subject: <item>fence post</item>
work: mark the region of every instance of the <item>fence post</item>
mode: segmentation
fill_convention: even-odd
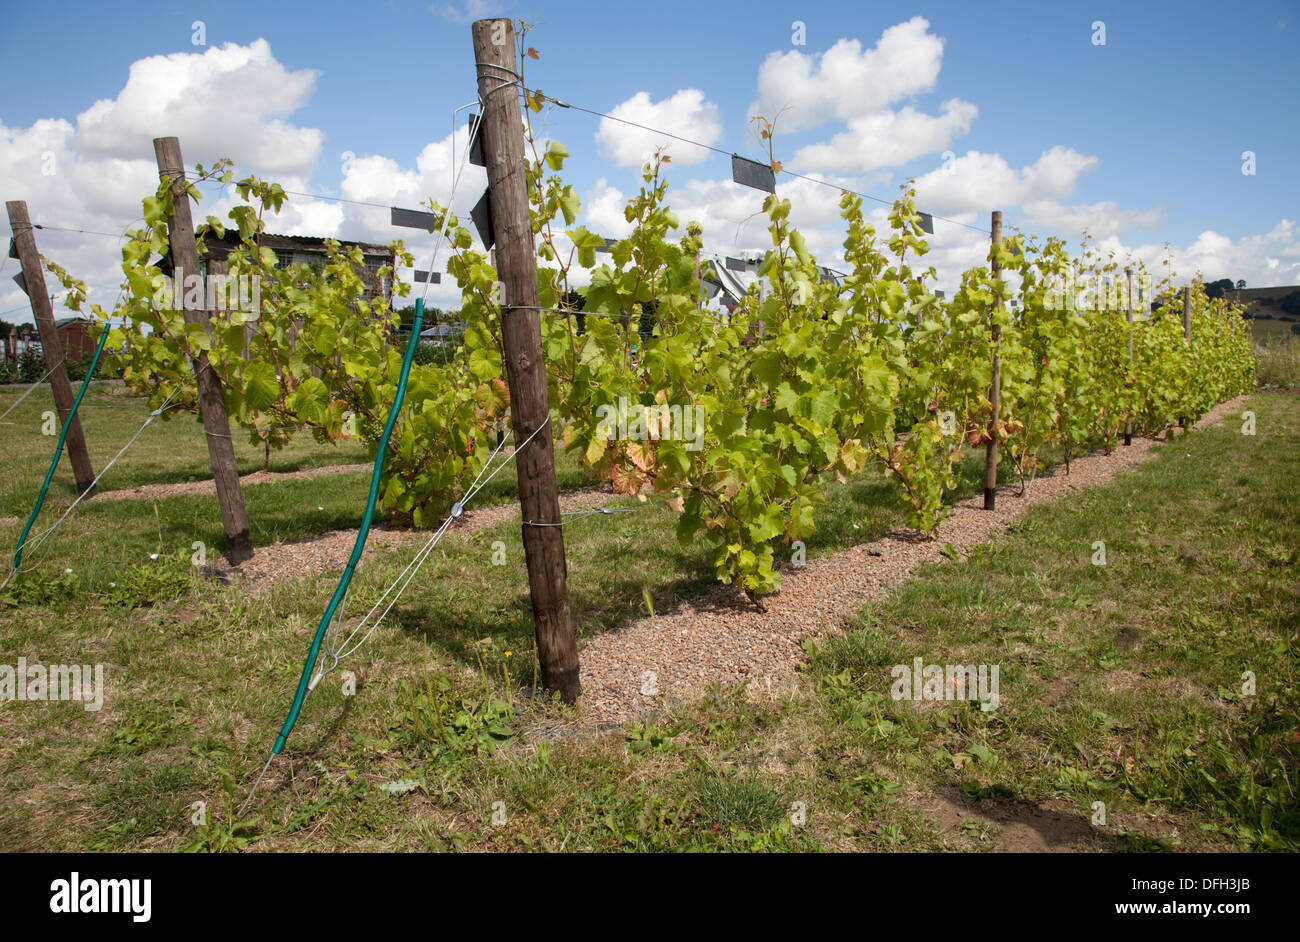
[[[68,423],[74,400],[74,395],[66,372],[65,355],[54,321],[51,303],[25,200],[7,201],[6,206],[15,245],[19,256],[23,279],[40,337],[51,388],[61,424]],[[79,416],[73,416],[66,437],[66,444],[78,493],[84,495],[94,482],[95,477]]]
[[[984,510],[995,510],[997,479],[998,447],[997,431],[1000,417],[1000,354],[1001,326],[996,322],[996,312],[991,326],[992,356],[992,372],[990,392],[992,411],[989,431],[991,438],[987,444],[984,498]],[[995,250],[1000,244],[1002,236],[1002,211],[993,211],[991,219],[991,245]],[[994,280],[1000,277],[1001,265],[995,253],[991,263],[991,270]],[[995,296],[995,312],[1001,311],[1002,299],[999,291]]]
[[[226,556],[233,566],[253,557],[248,519],[242,496],[228,417],[219,380],[209,367],[209,357],[201,349],[192,360],[199,400],[200,415],[204,429],[226,540]],[[199,276],[199,264],[183,159],[178,139],[173,136],[153,140],[160,177],[170,181],[174,210],[168,220],[169,240],[174,270],[174,297],[180,300],[185,323],[199,325],[209,334],[209,315],[203,302],[196,308],[190,308],[183,278]]]
[[[577,641],[567,593],[567,568],[555,471],[545,362],[541,339],[534,244],[525,177],[525,158],[519,106],[515,37],[510,19],[483,19],[472,23],[478,94],[482,107],[480,134],[488,179],[496,267],[502,286],[501,309],[504,359],[508,378],[525,551],[543,686],[546,691],[558,691],[565,702],[573,703],[580,693]]]
[[[1132,368],[1134,347],[1133,330],[1134,313],[1133,304],[1133,272],[1131,267],[1125,267],[1127,286],[1126,317],[1128,325],[1128,346],[1130,373]],[[1130,446],[1132,442],[1132,414],[1126,417],[1124,436],[1124,445]]]

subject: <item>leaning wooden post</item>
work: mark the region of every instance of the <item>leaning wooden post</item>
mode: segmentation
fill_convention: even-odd
[[[992,356],[992,371],[990,391],[990,399],[992,410],[989,431],[990,439],[987,445],[984,498],[984,510],[995,510],[998,455],[998,428],[1000,416],[1000,351],[1001,329],[996,317],[1002,306],[1001,294],[999,289],[995,293],[994,312],[991,328]],[[1000,276],[1001,266],[995,250],[1001,243],[1002,211],[993,211],[991,225],[991,244],[994,250],[991,265],[992,277],[997,280]]]
[[[1190,285],[1184,288],[1183,299],[1183,327],[1185,343],[1190,346],[1191,336],[1192,285]],[[1184,416],[1180,418],[1180,423],[1185,433],[1188,429],[1189,425],[1188,417]]]
[[[1133,328],[1134,315],[1133,302],[1133,272],[1131,267],[1126,267],[1125,271],[1127,280],[1126,318],[1128,325],[1128,346],[1130,373],[1132,368],[1134,347]],[[1132,442],[1132,418],[1131,413],[1126,419],[1124,435],[1124,445],[1130,446]]]
[[[226,557],[232,565],[237,565],[253,556],[248,519],[242,496],[228,417],[220,382],[210,368],[207,352],[201,350],[192,358],[201,415],[226,539]],[[209,316],[204,303],[190,307],[184,279],[199,276],[200,270],[183,160],[178,139],[173,136],[153,140],[160,177],[170,181],[174,210],[168,221],[169,238],[174,270],[174,297],[180,301],[184,319],[187,324],[197,324],[209,333]]]
[[[478,93],[483,113],[480,135],[487,171],[496,267],[502,286],[501,309],[503,342],[516,450],[515,457],[522,516],[522,534],[528,572],[543,689],[558,692],[564,701],[572,704],[581,693],[576,634],[567,593],[567,568],[554,462],[546,370],[541,339],[534,244],[527,192],[514,34],[510,19],[485,19],[472,24]]]
[[[26,203],[19,200],[6,203],[13,238],[19,257],[24,284],[38,329],[51,388],[61,424],[67,423],[74,403],[74,395],[66,372],[64,351],[55,325],[51,303]],[[92,485],[95,477],[79,417],[73,416],[66,435],[66,444],[78,493],[85,494]]]

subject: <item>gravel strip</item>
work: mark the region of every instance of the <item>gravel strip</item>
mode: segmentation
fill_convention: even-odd
[[[202,481],[144,485],[129,489],[99,491],[93,496],[94,501],[117,500],[158,499],[180,496],[216,496],[215,484],[210,478]],[[239,482],[242,487],[292,480],[305,480],[325,475],[372,470],[372,464],[347,464],[349,465],[326,466],[291,472],[275,473],[260,470],[240,477]]]
[[[1022,498],[1017,483],[998,488],[995,511],[983,511],[983,494],[957,504],[932,541],[915,531],[894,531],[881,539],[809,561],[802,568],[782,570],[782,589],[765,598],[767,613],[758,613],[736,586],[719,585],[705,596],[666,613],[639,620],[591,639],[581,650],[582,714],[568,733],[607,729],[699,696],[710,683],[728,686],[749,680],[755,693],[789,686],[795,669],[805,658],[801,641],[835,629],[868,602],[885,598],[918,567],[944,559],[942,548],[948,542],[961,554],[1009,526],[1031,506],[1051,501],[1113,480],[1117,475],[1153,457],[1154,439],[1135,439],[1130,447],[1120,445],[1109,455],[1098,453],[1071,461],[1070,475],[1056,469],[1040,473]],[[1216,422],[1248,397],[1242,397],[1217,405],[1196,426]]]
[[[234,578],[259,586],[288,581],[315,579],[327,574],[337,574],[345,565],[355,542],[358,528],[329,532],[303,541],[273,544],[257,548],[254,557],[233,569],[222,560],[213,572],[224,581]],[[506,503],[465,511],[458,522],[449,529],[447,538],[465,538],[479,531],[519,517],[520,509],[517,500]],[[433,529],[414,530],[373,526],[362,557],[363,562],[376,550],[426,542],[432,536]],[[620,498],[606,484],[560,494],[561,512],[606,505]]]

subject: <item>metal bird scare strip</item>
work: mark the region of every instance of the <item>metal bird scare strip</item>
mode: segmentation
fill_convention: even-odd
[[[490,191],[486,189],[471,211],[471,217],[481,241],[486,249],[491,249],[494,244],[494,232],[490,199]]]
[[[406,209],[395,207],[390,207],[391,216],[390,221],[392,226],[419,229],[431,232],[436,231],[439,225],[438,218],[432,213],[423,211]]]
[[[775,175],[771,166],[754,161],[732,154],[732,167],[733,181],[740,184],[775,194]]]

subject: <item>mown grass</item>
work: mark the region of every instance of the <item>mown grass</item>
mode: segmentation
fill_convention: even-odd
[[[218,507],[212,495],[124,501],[83,501],[61,526],[57,538],[39,549],[42,571],[57,574],[72,567],[81,589],[100,594],[154,554],[190,558],[194,542],[203,542],[208,554],[218,555],[225,541]],[[309,479],[282,480],[242,488],[254,546],[297,540],[358,525],[369,485],[370,471],[325,474]],[[168,420],[156,419],[103,477],[99,490],[121,490],[142,485],[203,481],[211,477],[203,431],[194,416],[174,415]],[[52,408],[44,389],[32,393],[5,420],[4,476],[0,476],[0,518],[0,536],[12,547],[35,501],[51,457],[55,439],[41,434],[43,411]],[[94,469],[101,471],[149,416],[144,401],[127,395],[119,383],[95,383],[80,408]],[[319,444],[306,434],[298,434],[286,448],[272,452],[270,470],[277,473],[372,461],[364,447],[356,443]],[[56,469],[44,511],[33,534],[55,522],[76,495],[66,454]],[[475,505],[489,505],[518,499],[514,475],[501,473],[479,493]],[[262,469],[264,458],[261,448],[236,429],[234,437],[241,475]],[[572,457],[559,455],[556,474],[562,489],[574,489],[593,482]],[[0,414],[18,399],[21,390],[0,387]],[[391,519],[380,511],[375,522],[380,525]]]
[[[196,416],[172,412],[156,418],[102,480],[101,489],[125,489],[147,484],[167,484],[210,479],[211,473],[203,431]],[[16,515],[30,510],[52,455],[55,439],[42,434],[43,413],[55,409],[47,388],[34,390],[0,425],[6,444],[4,458],[6,474],[0,484],[0,515]],[[93,381],[79,410],[93,466],[98,472],[120,450],[147,419],[149,411],[144,401],[131,395],[120,382]],[[270,470],[274,472],[294,471],[328,465],[367,462],[365,447],[359,443],[320,446],[307,434],[298,434],[287,447],[271,453]],[[248,434],[235,430],[232,434],[241,475],[264,468],[264,448],[250,443]],[[74,484],[65,457],[52,484],[51,497],[75,496]],[[4,413],[22,395],[26,387],[0,386],[0,413]]]
[[[924,781],[926,790],[949,788],[971,798],[1062,799],[1090,821],[1093,802],[1104,801],[1110,822],[1138,820],[1155,810],[1183,824],[1181,837],[1158,836],[1163,846],[1186,846],[1204,838],[1244,848],[1296,850],[1300,845],[1296,725],[1300,694],[1295,647],[1300,614],[1300,500],[1290,471],[1300,439],[1300,405],[1291,395],[1255,397],[1259,426],[1253,438],[1234,420],[1163,448],[1157,460],[1111,486],[1091,490],[1071,502],[1033,510],[1008,534],[960,564],[934,567],[863,617],[861,628],[819,650],[812,660],[823,700],[842,729],[858,729],[851,746],[871,751],[897,782]],[[890,667],[920,657],[926,662],[1000,665],[1001,704],[993,714],[957,702],[935,705],[892,700]],[[1106,565],[1092,564],[1097,540],[1105,542]]]
[[[804,681],[776,699],[728,689],[605,737],[572,737],[570,711],[528,699],[533,679],[532,623],[517,522],[443,541],[385,626],[346,667],[356,673],[356,695],[345,696],[339,674],[320,685],[246,819],[234,816],[282,721],[309,637],[333,587],[333,573],[252,593],[195,580],[181,555],[189,539],[216,526],[215,508],[196,498],[115,505],[87,506],[79,529],[59,538],[45,567],[102,552],[85,585],[0,612],[0,662],[104,663],[109,687],[103,711],[87,713],[77,704],[0,703],[0,847],[11,849],[317,849],[690,850],[990,849],[1007,846],[995,809],[1043,811],[1076,826],[1073,846],[1099,849],[1296,848],[1294,631],[1300,508],[1287,470],[1300,443],[1300,399],[1261,394],[1254,439],[1231,423],[1165,445],[1154,462],[1069,504],[1039,508],[995,544],[964,561],[938,566],[865,615],[856,630],[813,651]],[[637,512],[585,518],[565,528],[570,592],[585,637],[644,613],[646,590],[658,612],[713,585],[704,553],[673,541],[671,511],[626,500]],[[965,704],[892,701],[889,668],[916,656],[928,663],[999,663],[1002,706],[991,714]],[[892,494],[877,476],[830,487],[810,556],[870,539],[899,525]],[[251,513],[292,534],[329,526],[355,504],[344,489],[322,501],[316,480],[248,489]],[[134,552],[161,545],[158,573],[185,573],[186,585],[142,578],[130,599],[114,599],[102,585],[129,572],[103,548],[116,540]],[[348,612],[364,612],[416,552],[410,547],[379,555],[359,573]],[[946,828],[936,802],[959,808],[960,824]],[[1107,566],[1089,564],[1096,539],[1107,541]],[[1106,801],[1110,824],[1090,825],[1096,800]],[[1244,670],[1257,676],[1254,696],[1239,693]],[[490,563],[495,541],[506,545],[506,565]],[[194,824],[194,801],[206,802],[207,825]],[[962,487],[979,488],[977,461]],[[150,605],[135,604],[161,582]]]
[[[209,480],[211,472],[203,429],[196,415],[169,412],[155,419],[106,474],[100,484],[100,490],[123,490],[149,484],[169,484]],[[54,410],[48,389],[32,391],[0,425],[5,444],[4,474],[0,481],[0,516],[19,516],[30,512],[49,464],[56,438],[42,434],[44,412]],[[94,381],[79,410],[93,466],[98,473],[144,424],[150,412],[142,399],[130,395],[121,382]],[[309,433],[297,432],[289,444],[270,453],[269,471],[280,473],[330,466],[369,463],[374,457],[357,441],[320,444]],[[335,505],[338,509],[363,507],[369,472],[316,478],[302,483],[324,500],[291,504],[296,509]],[[232,433],[240,475],[264,469],[266,459],[263,446],[250,440],[250,434],[235,428]],[[75,497],[75,486],[66,456],[61,461],[52,482],[49,501],[66,503]],[[591,482],[573,457],[557,454],[557,477],[562,488],[570,489]],[[501,474],[482,493],[481,502],[494,503],[517,497],[517,487],[511,475]],[[0,386],[0,415],[18,400],[27,387]],[[262,541],[292,537],[275,521],[263,525]],[[306,532],[319,532],[319,527],[331,528],[330,519],[305,523]],[[210,499],[200,499],[190,507],[216,506]],[[259,523],[251,506],[250,517],[254,528]],[[353,509],[353,527],[360,510]]]

